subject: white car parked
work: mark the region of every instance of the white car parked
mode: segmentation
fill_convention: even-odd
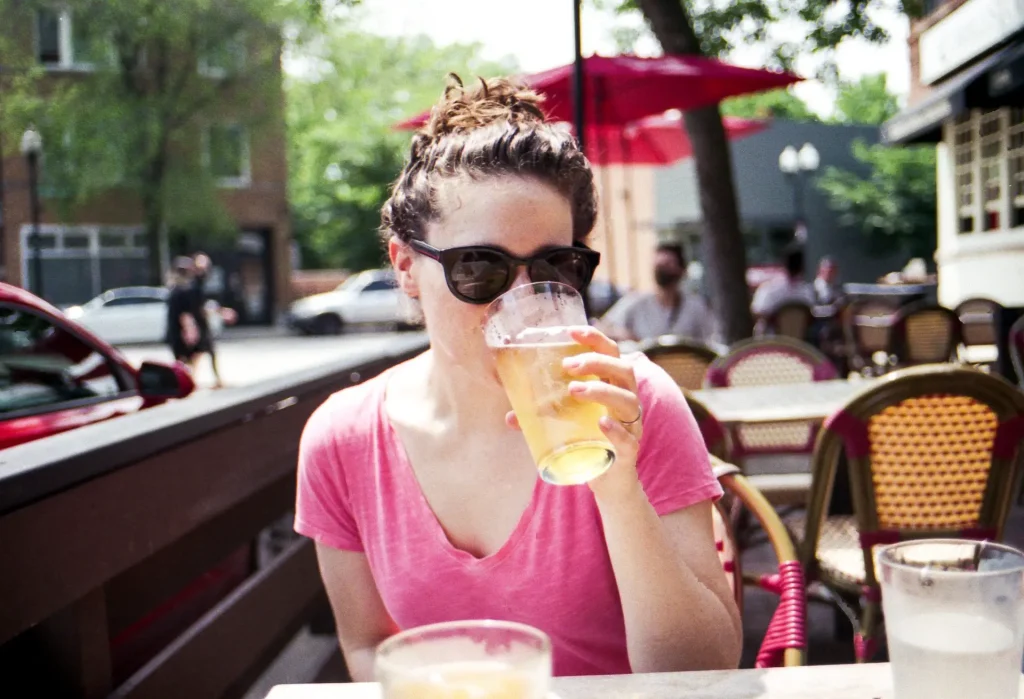
[[[393,270],[369,270],[354,275],[346,280],[334,290],[300,299],[291,305],[286,318],[288,326],[305,334],[339,334],[346,326],[366,324],[384,324],[401,329],[409,326],[404,296],[397,286]]]
[[[64,310],[67,317],[82,325],[110,344],[151,343],[164,343],[166,335],[168,289],[160,287],[127,287],[109,290],[81,306],[74,306]],[[208,305],[207,316],[211,331],[215,338],[221,333],[223,322],[220,314]]]

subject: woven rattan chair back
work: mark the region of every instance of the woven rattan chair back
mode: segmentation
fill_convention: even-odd
[[[663,368],[681,388],[688,390],[699,390],[703,385],[708,366],[720,356],[716,351],[702,344],[694,342],[678,336],[662,336],[642,343],[640,349],[656,364]]]
[[[895,318],[890,339],[890,354],[896,357],[899,366],[910,366],[922,364],[932,364],[950,361],[955,357],[957,348],[961,341],[961,325],[959,317],[956,313],[941,306],[928,304],[909,306],[901,310]]]
[[[872,557],[873,546],[909,538],[940,536],[1000,538],[1013,500],[1012,489],[1017,480],[1020,442],[1024,437],[1024,396],[1005,380],[971,368],[948,365],[932,365],[899,370],[855,398],[826,421],[815,449],[803,558],[805,565],[814,565],[814,554],[840,456],[845,452],[868,587],[876,586]]]
[[[801,341],[782,337],[771,337],[742,341],[734,345],[726,355],[714,361],[709,368],[706,383],[707,387],[723,387],[769,385],[793,383],[803,383],[836,378],[835,368],[823,354],[813,347]]]
[[[961,323],[962,341],[965,346],[980,346],[997,344],[997,337],[996,324],[1000,305],[996,302],[989,299],[976,298],[966,300],[957,306],[955,312]]]
[[[806,343],[789,338],[774,337],[754,339],[737,343],[727,355],[715,361],[708,371],[707,382],[710,387],[729,387],[810,383],[816,381],[836,378],[835,368],[823,354]],[[746,455],[785,454],[805,454],[812,450],[816,427],[811,423],[788,423],[735,426],[731,444],[733,457],[740,460]]]
[[[804,303],[797,302],[785,303],[767,318],[766,331],[768,335],[786,337],[804,341],[808,339],[810,329],[814,321],[814,316],[811,307]]]

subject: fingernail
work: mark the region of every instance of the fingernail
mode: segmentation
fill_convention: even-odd
[[[574,357],[570,357],[563,360],[563,368],[568,369],[573,369],[578,368],[581,364],[580,360]]]
[[[606,431],[612,428],[613,424],[611,418],[607,416],[602,416],[599,420],[599,426],[601,429]]]
[[[586,385],[582,382],[570,382],[569,387],[569,393],[576,395],[584,393],[586,390]]]

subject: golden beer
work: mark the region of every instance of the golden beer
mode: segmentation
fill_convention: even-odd
[[[421,669],[417,672],[418,677],[403,677],[385,685],[383,694],[386,699],[544,699],[546,682],[543,673],[533,677],[504,663],[483,661],[479,662],[454,662]]]
[[[563,359],[591,351],[570,339],[553,339],[548,342],[517,342],[492,348],[496,358],[497,369],[528,446],[543,479],[552,484],[565,485],[585,483],[605,472],[613,463],[615,456],[613,447],[599,427],[599,419],[608,413],[605,407],[592,401],[579,399],[569,394],[568,387],[570,381],[598,380],[595,376],[571,377],[563,370]],[[568,332],[547,327],[542,333],[535,332],[523,339],[534,339],[539,334],[568,337]]]

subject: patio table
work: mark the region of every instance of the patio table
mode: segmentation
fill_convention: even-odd
[[[698,400],[705,405],[720,422],[727,425],[819,421],[823,420],[841,407],[849,400],[881,379],[875,378],[851,379],[789,384],[704,389],[690,392]]]
[[[893,699],[890,668],[886,663],[838,665],[756,670],[647,674],[555,679],[553,699],[689,699],[822,699]],[[318,685],[283,685],[273,688],[267,699],[381,699],[380,688],[375,684],[322,684]]]

